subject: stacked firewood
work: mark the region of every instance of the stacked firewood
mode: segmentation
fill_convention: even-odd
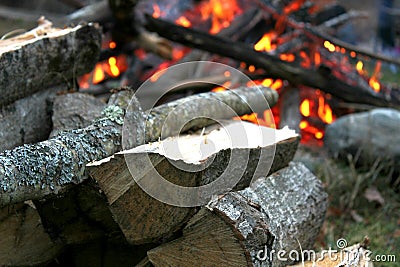
[[[239,116],[251,113],[249,106],[259,106],[266,101],[271,108],[278,99],[277,93],[269,88],[247,87],[215,93],[202,93],[143,111],[130,88],[115,89],[106,104],[89,95],[66,92],[74,86],[74,78],[92,69],[97,59],[100,48],[100,32],[96,25],[88,24],[62,29],[53,28],[46,20],[39,27],[26,34],[1,42],[0,63],[3,67],[0,73],[1,115],[0,180],[0,266],[34,266],[55,263],[62,265],[89,265],[190,266],[194,265],[257,266],[277,266],[290,264],[274,257],[272,251],[289,251],[311,248],[322,224],[327,204],[327,197],[319,180],[302,164],[291,162],[299,141],[299,136],[288,129],[277,130],[232,120],[231,113],[227,113],[210,98],[229,107]],[[207,186],[223,177],[223,185],[237,179],[231,187],[211,194],[177,195],[165,188],[161,188],[159,197],[175,197],[180,201],[195,200],[195,204],[179,204],[157,199],[147,191],[160,186],[161,180],[154,179],[161,175],[167,182],[187,188]],[[230,136],[221,134],[227,129],[237,133],[243,128],[251,140],[257,140],[256,131],[273,138],[256,143],[250,142],[235,146],[230,145]],[[163,149],[183,138],[186,152],[176,155]],[[223,126],[203,118],[208,116],[226,120]],[[176,115],[173,123],[165,123],[172,112]],[[196,146],[200,146],[201,157],[197,156]],[[261,257],[266,251],[271,252],[269,257]],[[188,121],[192,121],[182,129],[181,125]]]

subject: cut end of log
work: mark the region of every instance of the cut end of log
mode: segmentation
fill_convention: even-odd
[[[209,266],[284,266],[294,262],[288,258],[285,262],[282,256],[286,256],[293,251],[299,252],[303,249],[310,249],[313,244],[322,224],[327,206],[327,195],[323,189],[320,181],[301,163],[292,163],[286,168],[266,178],[261,178],[252,185],[244,190],[230,193],[220,196],[199,211],[187,224],[183,231],[182,237],[153,249],[148,252],[148,257],[153,266],[195,266],[205,263]]]
[[[59,28],[53,27],[53,23],[43,17],[38,19],[38,26],[35,28],[27,32],[8,39],[0,40],[0,57],[4,53],[19,49],[22,47],[33,43],[46,38],[54,38],[64,36],[77,31],[86,26],[87,25],[83,24],[73,27]],[[93,26],[99,28],[99,25],[95,23],[89,23],[88,26]]]
[[[191,134],[177,137],[169,137],[159,142],[145,144],[119,153],[124,155],[132,153],[156,153],[173,160],[181,160],[189,164],[200,164],[212,155],[226,149],[238,149],[242,148],[249,149],[270,146],[285,140],[298,136],[294,131],[286,127],[282,129],[275,129],[257,125],[243,121],[231,121],[221,124],[205,128],[195,134]]]
[[[225,129],[220,125],[210,126],[196,133],[180,137],[171,137],[161,141],[147,144],[130,150],[120,152],[108,158],[87,165],[90,176],[95,179],[107,198],[114,218],[119,225],[128,241],[132,244],[138,244],[163,240],[169,237],[185,224],[196,209],[195,207],[206,204],[214,195],[226,192],[225,186],[238,190],[248,186],[254,178],[265,176],[271,171],[283,168],[294,156],[299,139],[297,134],[287,128],[280,130],[263,127],[240,121],[230,121],[224,123]],[[249,138],[246,143],[235,144],[231,139],[238,139],[243,140],[247,134]],[[156,223],[157,227],[141,227],[145,225],[154,225]],[[277,161],[274,157],[276,151]]]

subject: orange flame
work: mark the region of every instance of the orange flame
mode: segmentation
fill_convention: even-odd
[[[360,75],[363,75],[365,73],[363,69],[363,65],[364,66],[362,61],[358,61],[356,65],[356,69]]]
[[[310,100],[306,99],[304,99],[300,105],[300,113],[305,117],[309,117],[311,113],[310,104]]]
[[[100,63],[96,64],[92,81],[93,84],[97,84],[102,81],[104,80],[105,76],[104,72],[102,68],[102,64],[98,64]]]
[[[186,17],[182,16],[181,16],[174,22],[178,25],[180,25],[184,27],[191,27],[192,25],[192,24]]]
[[[369,81],[369,85],[373,88],[375,92],[379,92],[380,90],[380,84],[375,77],[371,77]]]
[[[293,1],[284,7],[284,12],[285,14],[289,14],[296,11],[300,9],[306,1],[304,0],[295,0]]]
[[[110,57],[108,61],[109,65],[110,65],[110,69],[112,76],[116,77],[120,75],[120,71],[117,65],[117,61],[116,57]]]
[[[317,67],[318,66],[321,64],[321,56],[319,52],[315,52],[314,55],[314,63]]]
[[[155,18],[160,18],[161,16],[161,12],[160,8],[157,4],[153,4],[153,12],[152,16]]]
[[[295,55],[293,54],[281,54],[280,57],[281,60],[289,62],[293,62],[295,59]]]
[[[331,52],[335,52],[336,48],[335,45],[334,45],[328,41],[326,41],[328,40],[324,41],[324,47],[330,51]]]
[[[276,34],[273,32],[267,32],[269,33],[265,33],[261,39],[254,45],[254,49],[257,51],[270,51],[276,49],[276,45],[273,45],[272,42],[273,39],[276,38]]]
[[[242,11],[238,4],[235,0],[207,0],[209,1],[204,1],[200,3],[199,7],[201,15],[202,20],[205,21],[211,19],[212,25],[209,31],[212,34],[216,34],[224,28],[228,27],[236,16],[242,13]]]
[[[114,41],[110,41],[109,46],[110,49],[115,49],[117,45],[116,44]]]
[[[331,107],[326,103],[325,104],[325,99],[323,96],[319,96],[318,102],[318,115],[324,123],[331,124],[333,121],[333,115]]]
[[[374,72],[370,79],[369,80],[369,84],[373,89],[375,92],[379,92],[381,88],[381,86],[377,78],[380,72],[381,67],[381,63],[382,62],[378,61],[375,66]]]

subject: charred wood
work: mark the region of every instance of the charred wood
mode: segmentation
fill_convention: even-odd
[[[231,41],[225,38],[214,36],[192,29],[185,28],[166,21],[147,16],[147,27],[151,30],[156,32],[162,36],[176,42],[231,58],[264,69],[271,78],[279,78],[284,79],[295,85],[304,85],[315,88],[318,88],[327,93],[349,102],[379,106],[400,108],[400,96],[393,90],[381,92],[375,92],[368,84],[365,80],[358,76],[356,80],[349,77],[344,77],[343,80],[336,77],[331,69],[323,65],[316,69],[305,69],[293,63],[280,60],[278,57],[256,51],[246,44]]]

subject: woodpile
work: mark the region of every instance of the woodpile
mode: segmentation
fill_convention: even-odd
[[[184,250],[196,263],[208,258],[209,264],[222,263],[229,265],[257,264],[255,255],[266,246],[284,249],[296,249],[292,240],[297,239],[306,247],[311,247],[322,223],[326,207],[326,196],[318,180],[304,166],[293,163],[286,167],[294,156],[300,137],[289,129],[277,130],[232,120],[232,114],[214,103],[223,103],[239,116],[253,112],[250,106],[261,106],[264,101],[270,106],[276,105],[278,94],[269,88],[247,87],[215,93],[205,93],[170,102],[144,112],[128,87],[115,90],[106,104],[90,96],[78,93],[55,93],[70,86],[63,80],[54,79],[48,82],[43,76],[38,82],[21,83],[21,92],[15,95],[13,87],[22,79],[13,78],[2,89],[6,98],[2,104],[5,111],[24,104],[14,112],[6,115],[3,122],[10,124],[23,118],[21,108],[34,110],[39,105],[47,121],[52,120],[42,135],[35,136],[12,145],[5,141],[0,156],[1,213],[0,232],[0,266],[32,266],[43,265],[56,260],[79,264],[105,264],[109,262],[119,262],[123,265],[150,262],[157,267],[165,264],[182,265],[185,258],[173,261],[164,256],[173,252],[177,258]],[[42,30],[50,33],[26,43],[25,37],[13,39],[14,44],[8,53],[18,53],[31,47],[56,46],[41,55],[51,61],[51,55],[69,41],[53,42],[52,32],[63,31],[68,36],[80,36],[73,31],[85,28],[96,31],[96,27],[82,26],[73,29],[59,30],[47,26]],[[166,188],[152,192],[157,186],[164,185],[156,177],[185,188],[209,188],[194,194],[179,195]],[[25,132],[35,132],[37,114],[33,112],[28,117],[32,121],[9,130],[11,135],[23,127]],[[92,34],[79,48],[83,51],[98,46],[97,34]],[[89,69],[96,60],[97,53],[81,54]],[[24,68],[25,61],[16,61],[9,68]],[[232,145],[232,134],[241,132],[237,143]],[[72,78],[76,73],[66,71],[63,76]],[[203,117],[212,117],[222,121],[218,124]],[[173,122],[168,121],[167,114],[175,113]],[[280,197],[289,191],[297,192],[289,197]],[[165,149],[177,146],[183,149],[178,151]],[[131,125],[130,131],[123,132],[127,123]],[[201,254],[189,250],[196,248],[202,250]],[[36,58],[26,64],[36,65]],[[212,247],[221,245],[222,251]],[[286,220],[287,214],[291,214],[291,220]],[[243,143],[243,135],[249,135]],[[52,66],[43,64],[44,69]]]
[[[220,92],[208,92],[210,85],[221,84],[229,80],[225,75],[215,74],[203,79],[182,80],[173,88],[157,88],[161,92],[167,92],[178,97],[172,101],[168,99],[149,109],[136,98],[137,92],[128,87],[118,87],[101,98],[77,91],[76,78],[91,71],[100,58],[108,58],[108,54],[101,50],[101,27],[95,23],[82,23],[72,27],[57,28],[42,18],[38,27],[21,35],[0,41],[0,165],[0,266],[44,266],[48,264],[110,266],[286,266],[296,262],[279,258],[275,253],[312,249],[323,222],[327,206],[327,196],[320,181],[302,164],[293,161],[301,137],[289,128],[273,129],[237,120],[241,116],[265,110],[265,102],[271,109],[281,97],[298,101],[298,90],[291,88],[282,97],[272,88],[245,86]],[[112,37],[126,43],[134,40],[136,44],[164,58],[172,58],[172,46],[166,39],[245,63],[263,70],[261,77],[281,78],[294,86],[318,88],[345,101],[376,106],[400,107],[400,98],[397,92],[384,87],[381,92],[375,92],[363,77],[323,64],[305,69],[296,62],[289,62],[269,53],[262,53],[238,41],[263,20],[273,20],[283,15],[282,10],[262,1],[259,8],[250,8],[229,27],[214,35],[187,28],[150,16],[144,16],[143,26],[137,23],[134,10],[138,1],[115,1],[109,0],[85,7],[74,1],[67,1],[82,9],[65,17],[53,17],[58,22],[78,22],[86,17],[98,22],[112,18],[117,26]],[[327,37],[323,29],[361,15],[354,13],[328,20],[321,20],[317,26],[304,25],[288,16],[284,21],[293,28],[291,39],[300,32],[319,42]],[[298,126],[291,110],[299,106],[284,102],[281,119],[294,126]],[[357,53],[398,64],[397,60],[359,50]],[[182,60],[200,60],[204,54],[196,50]],[[356,49],[332,38],[328,40],[349,50]],[[297,41],[289,42],[278,49],[282,53]],[[189,90],[205,93],[183,95]],[[285,1],[275,1],[280,8]],[[160,35],[151,35],[149,29]]]

